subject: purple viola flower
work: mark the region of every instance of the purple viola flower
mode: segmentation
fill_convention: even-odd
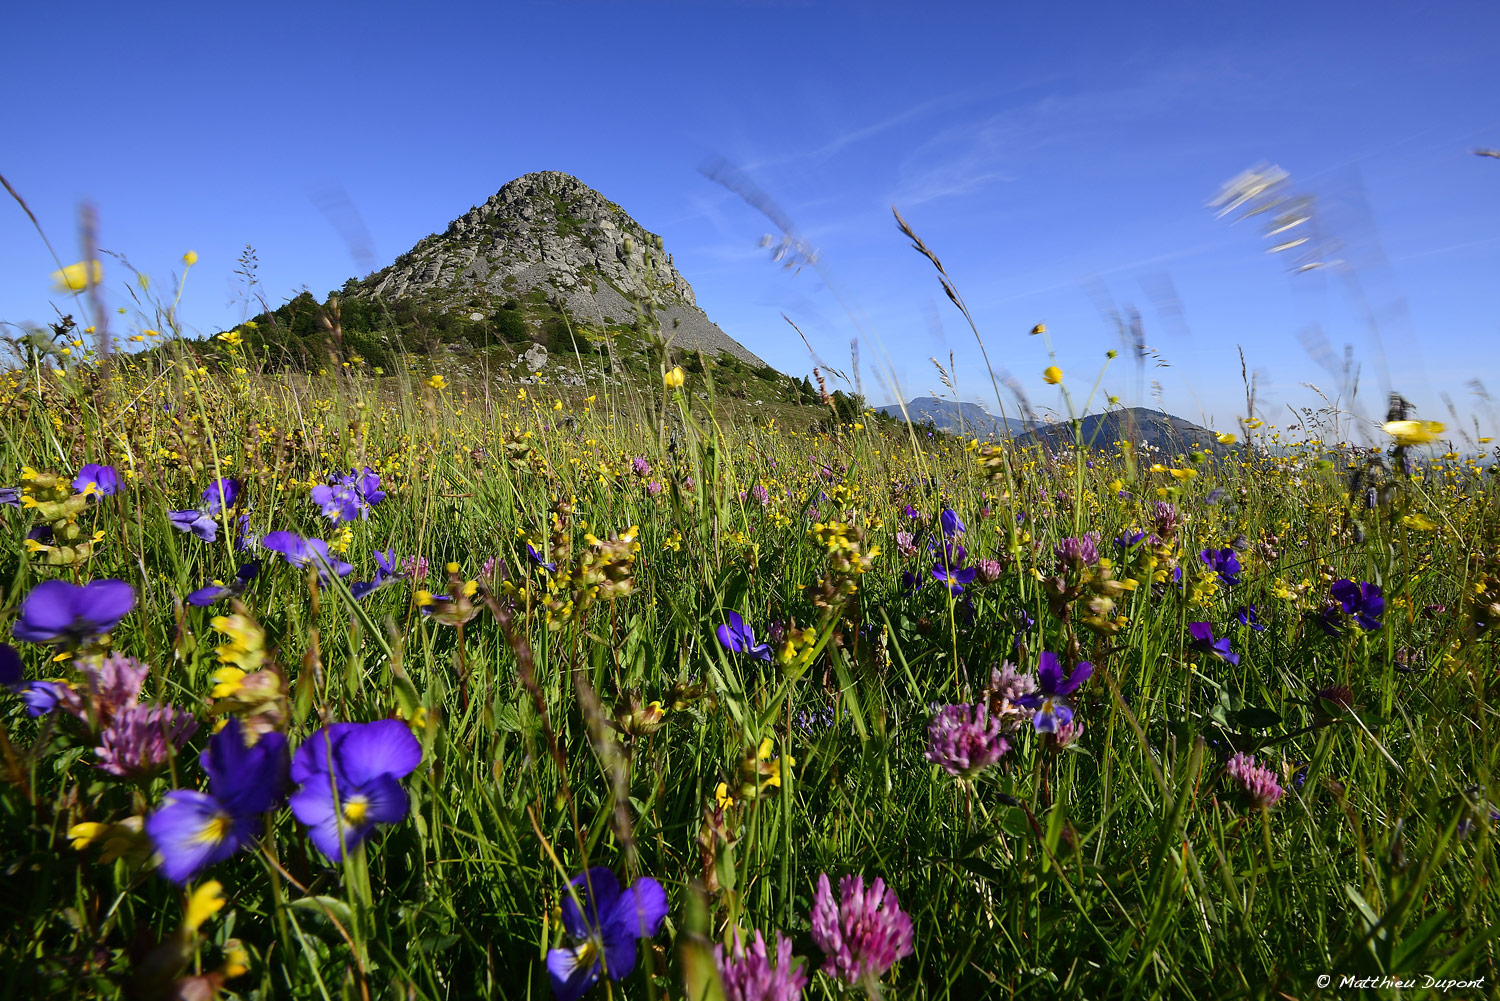
[[[950,595],[956,598],[963,593],[965,585],[971,584],[979,572],[976,567],[963,568],[967,553],[964,547],[950,542],[944,542],[944,559],[935,564],[931,571],[932,578],[942,583],[949,589]]]
[[[0,685],[21,699],[26,708],[27,715],[34,718],[50,713],[61,703],[67,701],[72,692],[65,683],[58,681],[34,681],[28,682],[23,680],[23,667],[19,653],[7,644],[0,643]]]
[[[546,561],[540,553],[528,542],[526,546],[529,556],[534,564],[546,570],[550,573],[556,573],[557,569],[556,563]]]
[[[309,835],[315,846],[329,859],[342,861],[345,850],[355,850],[373,831],[376,824],[394,824],[406,818],[410,802],[399,780],[412,772],[421,761],[422,749],[405,722],[391,719],[362,724],[338,723],[322,727],[296,750],[290,774],[299,787],[289,800],[294,816],[309,828]]]
[[[737,612],[731,611],[728,615],[729,621],[719,626],[717,630],[717,636],[722,646],[731,652],[745,654],[751,657],[769,662],[772,658],[772,651],[768,643],[757,643],[753,628],[744,623],[743,619]]]
[[[924,585],[927,578],[908,570],[902,572],[902,580],[901,593],[904,597],[908,597],[914,594]]]
[[[605,966],[610,978],[617,982],[627,976],[637,964],[637,940],[656,936],[668,912],[667,894],[659,882],[649,877],[640,877],[623,892],[615,875],[607,867],[594,867],[570,881],[573,891],[563,898],[561,908],[564,927],[579,945],[548,950],[547,965],[554,995],[561,1001],[575,1001],[597,983]]]
[[[249,512],[244,512],[234,522],[236,535],[234,548],[236,552],[243,552],[260,544],[262,537],[258,534],[250,532],[249,525]]]
[[[1335,582],[1331,588],[1332,597],[1338,602],[1345,615],[1353,618],[1362,630],[1373,631],[1380,629],[1382,625],[1381,617],[1384,607],[1384,599],[1379,586],[1368,582],[1357,583],[1346,579]]]
[[[946,507],[941,513],[939,519],[942,530],[945,536],[951,539],[966,531],[966,527],[955,510]]]
[[[20,508],[22,504],[20,488],[12,487],[0,487],[0,505]]]
[[[99,760],[97,767],[118,777],[137,778],[148,775],[167,763],[176,751],[196,732],[198,724],[191,714],[170,706],[133,705],[120,709],[100,734],[100,744],[96,750]]]
[[[755,931],[749,950],[743,946],[737,930],[733,934],[732,951],[726,956],[723,945],[715,945],[714,958],[726,1001],[799,1001],[809,979],[804,966],[793,964],[791,940],[787,939],[778,931],[776,935],[776,963],[772,965],[767,945],[760,931]]]
[[[1237,621],[1243,626],[1248,626],[1255,631],[1263,631],[1265,627],[1258,618],[1257,606],[1253,604],[1238,607],[1233,614]]]
[[[179,531],[189,533],[206,542],[216,542],[219,525],[213,514],[196,509],[169,511],[169,519],[173,527]]]
[[[1035,711],[1033,726],[1037,732],[1055,733],[1058,727],[1071,722],[1074,713],[1064,698],[1073,693],[1091,676],[1093,669],[1089,662],[1079,662],[1065,678],[1060,658],[1054,653],[1044,651],[1040,654],[1037,675],[1037,690],[1022,696],[1017,700],[1019,704]]]
[[[353,571],[352,565],[331,555],[324,540],[310,537],[304,538],[291,531],[269,532],[261,541],[261,546],[282,555],[287,563],[299,568],[316,567],[324,584],[331,581],[330,572],[344,578]]]
[[[359,475],[351,469],[349,473],[340,476],[331,483],[314,487],[310,493],[310,499],[319,506],[324,517],[334,522],[355,520],[368,517],[370,508],[385,499],[386,493],[380,489],[380,476],[372,469],[367,465]]]
[[[357,600],[403,577],[403,572],[392,548],[384,552],[377,550],[373,553],[377,568],[375,578],[367,582],[355,582],[350,585],[351,595]]]
[[[92,498],[110,496],[118,492],[121,486],[119,475],[112,466],[93,463],[88,463],[82,467],[72,482],[73,488],[80,493],[84,493]]]
[[[242,490],[242,483],[236,478],[222,478],[217,480],[204,490],[201,496],[204,512],[211,516],[216,515],[225,509],[234,507]]]
[[[968,568],[953,569],[937,565],[931,570],[931,576],[947,587],[951,596],[957,597],[963,593],[965,586],[971,584],[977,575],[977,569],[972,567]]]
[[[1214,639],[1211,622],[1196,622],[1188,624],[1188,630],[1192,638],[1190,648],[1213,656],[1237,666],[1241,658],[1231,650],[1231,643],[1228,637]]]
[[[114,629],[125,615],[135,607],[135,593],[128,583],[119,580],[105,579],[79,586],[60,580],[49,580],[36,585],[22,602],[19,619],[12,625],[12,635],[28,642],[54,644],[75,648],[92,641]]]
[[[1253,808],[1268,809],[1276,804],[1284,793],[1274,772],[1258,764],[1253,756],[1245,753],[1237,753],[1226,763],[1226,774],[1234,780],[1248,805]]]
[[[237,572],[235,578],[227,583],[216,580],[211,584],[191,592],[186,599],[188,603],[196,607],[208,607],[227,597],[236,597],[243,593],[260,570],[261,560],[252,560],[242,565]]]
[[[1233,548],[1224,548],[1216,549],[1210,548],[1199,552],[1200,560],[1218,573],[1220,579],[1228,586],[1238,585],[1240,581],[1237,575],[1242,569]]]
[[[273,731],[262,734],[254,744],[247,746],[245,733],[237,717],[230,717],[223,728],[213,736],[198,760],[209,778],[209,792],[177,789],[167,793],[160,808],[146,820],[145,830],[162,859],[160,870],[167,879],[182,886],[210,866],[231,857],[253,841],[257,834],[256,819],[285,802],[290,758],[285,734]]]
[[[925,757],[952,775],[969,778],[997,762],[1010,748],[1000,720],[991,716],[986,705],[953,704],[934,708],[934,715],[928,726],[928,744]]]
[[[1146,537],[1146,532],[1130,532],[1126,531],[1114,539],[1115,545],[1121,549],[1128,550],[1132,549]]]
[[[826,956],[822,971],[851,984],[865,983],[872,985],[897,961],[913,952],[913,931],[911,918],[901,909],[895,893],[887,888],[882,879],[876,878],[867,889],[861,876],[849,875],[840,880],[840,904],[834,903],[827,873],[819,877],[811,914],[811,935]]]
[[[914,520],[920,518],[920,512],[913,506],[910,504],[906,504],[903,510],[903,514],[908,518]]]

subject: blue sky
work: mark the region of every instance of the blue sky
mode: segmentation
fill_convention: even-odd
[[[277,302],[305,286],[320,295],[398,255],[520,174],[546,168],[574,173],[661,235],[711,318],[779,369],[806,374],[812,362],[782,313],[796,321],[828,364],[849,370],[851,337],[861,337],[862,383],[872,402],[888,402],[892,374],[907,398],[942,389],[929,358],[954,356],[960,396],[995,405],[973,336],[891,220],[893,202],[943,260],[975,315],[993,361],[1017,375],[1038,407],[1058,407],[1058,393],[1039,378],[1049,359],[1031,325],[1046,322],[1069,385],[1085,396],[1108,348],[1121,346],[1107,311],[1139,308],[1147,341],[1169,365],[1138,375],[1121,357],[1104,378],[1103,391],[1152,406],[1155,380],[1168,410],[1227,427],[1245,408],[1238,349],[1258,375],[1264,416],[1286,424],[1289,406],[1320,405],[1305,381],[1333,397],[1340,383],[1303,346],[1315,329],[1338,357],[1352,344],[1366,413],[1377,415],[1392,385],[1419,403],[1423,417],[1448,420],[1442,394],[1494,431],[1493,416],[1466,384],[1475,377],[1500,394],[1500,161],[1470,153],[1500,146],[1500,91],[1494,77],[1500,8],[1491,3],[1366,3],[1353,4],[1060,4],[588,3],[396,5],[69,5],[65,23],[39,3],[11,12],[0,168],[39,216],[66,264],[75,260],[77,204],[98,205],[102,243],[165,282],[188,247],[200,254],[182,303],[185,322],[208,332],[241,318],[232,269],[246,242],[257,248],[265,293]],[[1206,206],[1223,181],[1264,160],[1288,170],[1298,190],[1318,197],[1322,230],[1340,241],[1346,271],[1292,275],[1251,223],[1232,225]],[[51,260],[22,212],[0,204],[0,321],[40,322],[52,317]],[[771,222],[699,170],[714,155],[735,164],[775,201],[820,255],[820,267],[792,276],[757,246]],[[114,303],[124,303],[118,266],[107,275]]]

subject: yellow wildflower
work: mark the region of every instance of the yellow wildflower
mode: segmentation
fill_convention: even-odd
[[[103,279],[102,263],[96,259],[91,261],[79,262],[52,273],[55,290],[62,292],[78,292],[101,283]]]
[[[1050,385],[1055,385],[1060,383],[1063,378],[1063,372],[1056,364],[1048,367],[1043,371],[1043,378],[1046,383]]]

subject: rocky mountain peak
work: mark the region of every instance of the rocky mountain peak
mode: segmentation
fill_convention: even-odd
[[[554,171],[528,173],[511,181],[484,202],[450,222],[446,230],[423,239],[389,266],[345,290],[354,296],[419,299],[443,309],[491,309],[507,300],[538,299],[567,312],[581,322],[602,325],[629,322],[648,307],[676,346],[717,354],[723,350],[757,366],[765,363],[727,335],[698,308],[693,289],[677,269],[660,236],[645,229],[622,208],[571,175]]]

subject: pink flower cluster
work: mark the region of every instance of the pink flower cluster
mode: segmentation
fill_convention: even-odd
[[[874,982],[897,961],[913,952],[913,931],[911,918],[900,907],[895,894],[877,877],[867,890],[861,875],[844,876],[840,882],[840,903],[834,904],[828,877],[825,873],[820,875],[811,915],[812,937],[826,955],[822,971],[852,984]]]
[[[1001,720],[990,715],[987,705],[953,704],[937,708],[928,728],[928,747],[925,753],[927,759],[937,764],[950,774],[969,777],[994,764],[1011,748],[1003,735],[1004,728]]]
[[[1259,765],[1253,755],[1238,753],[1230,758],[1226,766],[1226,773],[1237,782],[1250,807],[1267,808],[1274,806],[1284,793],[1275,775],[1269,768]]]
[[[733,950],[727,958],[722,945],[715,945],[714,956],[724,992],[725,1001],[798,1001],[809,979],[804,966],[792,966],[792,942],[777,931],[776,936],[776,963],[772,966],[766,943],[758,929],[749,949],[745,949],[736,930],[733,938]]]

